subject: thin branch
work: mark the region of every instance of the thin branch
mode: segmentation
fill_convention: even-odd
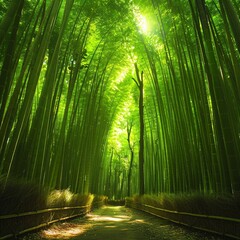
[[[132,78],[136,84],[138,88],[140,88],[140,84],[135,80],[137,79]]]

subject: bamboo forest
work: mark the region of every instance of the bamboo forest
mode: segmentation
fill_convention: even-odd
[[[31,184],[45,191],[67,191],[72,194],[104,196],[114,200],[135,196],[159,196],[163,194],[185,196],[192,194],[222,196],[239,199],[240,191],[240,0],[56,0],[0,0],[0,193],[2,201],[10,198],[15,190],[10,189],[15,183],[21,191],[21,186]]]

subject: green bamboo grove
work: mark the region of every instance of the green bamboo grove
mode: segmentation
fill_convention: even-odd
[[[181,193],[221,193],[237,194],[240,190],[240,0],[138,0],[60,0],[7,0],[0,3],[0,173],[7,181],[13,176],[54,189],[63,189],[70,188],[72,192],[104,194],[112,198],[122,198],[128,195],[138,194]],[[143,82],[142,124],[139,118],[139,82]],[[138,160],[141,154],[142,162]]]

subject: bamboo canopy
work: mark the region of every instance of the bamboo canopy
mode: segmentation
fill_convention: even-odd
[[[72,192],[104,194],[116,199],[135,194],[182,193],[198,192],[199,193],[236,194],[240,192],[240,19],[240,0],[181,0],[177,1],[167,0],[123,0],[119,1],[99,0],[68,0],[64,1],[44,0],[9,0],[0,2],[0,175],[5,176],[6,182],[13,176],[53,189],[62,189],[71,188]],[[139,162],[135,157],[139,151]]]

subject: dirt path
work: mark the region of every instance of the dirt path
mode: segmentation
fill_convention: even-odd
[[[202,234],[198,232],[192,232],[185,228],[180,227],[176,225],[147,214],[123,207],[115,207],[105,206],[104,208],[98,209],[84,217],[65,223],[58,224],[38,234],[33,235],[24,238],[25,240],[30,239],[62,239],[85,240],[219,240],[224,238]]]

